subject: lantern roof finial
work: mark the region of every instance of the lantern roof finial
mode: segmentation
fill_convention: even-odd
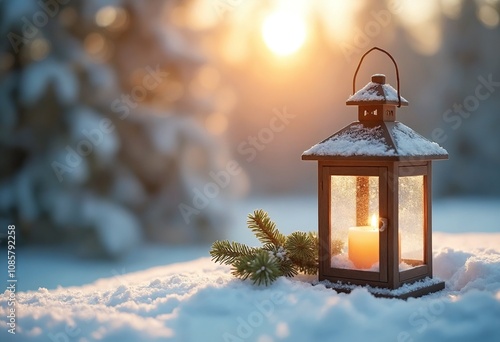
[[[385,84],[386,76],[382,74],[374,74],[371,81],[361,89],[347,99],[346,104],[349,105],[361,105],[382,104],[399,105],[398,92],[389,84]],[[408,101],[401,96],[401,106],[408,106]]]
[[[372,79],[371,77],[373,83],[385,84],[386,80],[386,76],[383,74],[376,74],[372,75]]]

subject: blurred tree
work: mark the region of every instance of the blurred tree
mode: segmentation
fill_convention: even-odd
[[[199,123],[218,108],[210,93],[217,87],[218,75],[208,64],[199,46],[202,33],[186,26],[182,20],[189,8],[185,1],[154,1],[124,0],[90,1],[35,0],[31,1],[4,1],[0,3],[0,31],[4,39],[0,43],[0,102],[2,106],[0,121],[0,149],[2,157],[0,171],[0,214],[6,224],[16,223],[22,240],[36,242],[77,242],[85,254],[119,256],[145,236],[153,240],[173,243],[211,241],[222,235],[226,221],[225,201],[228,189],[219,189],[222,194],[209,199],[203,196],[204,187],[210,179],[209,173],[224,168],[226,162],[225,153]],[[190,215],[183,215],[179,209],[181,202],[191,207]],[[196,207],[192,200],[195,193],[201,194],[203,205]]]
[[[440,129],[434,131],[435,137],[449,151],[450,160],[437,166],[437,192],[441,195],[454,196],[459,195],[488,196],[500,196],[500,182],[498,177],[500,168],[500,117],[498,113],[500,98],[497,94],[500,89],[500,61],[498,57],[498,42],[500,38],[499,20],[500,8],[500,1],[463,1],[456,10],[443,18],[443,30],[445,39],[441,45],[435,64],[439,78],[434,80],[436,90],[435,97],[441,110],[439,120]]]

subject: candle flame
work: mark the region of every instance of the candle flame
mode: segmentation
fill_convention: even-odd
[[[373,214],[371,217],[371,225],[373,228],[377,228],[378,230],[378,218],[376,214]]]

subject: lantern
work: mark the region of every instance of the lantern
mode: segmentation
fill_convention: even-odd
[[[396,63],[390,54],[380,48],[371,48],[361,59],[353,79],[353,93],[345,104],[358,106],[358,121],[352,123],[303,153],[302,160],[318,160],[318,233],[320,245],[319,250],[319,280],[328,280],[333,288],[344,290],[349,288],[346,284],[367,285],[369,289],[391,289],[383,293],[389,296],[402,298],[415,297],[443,289],[444,283],[432,278],[431,160],[448,158],[447,151],[396,120],[396,107],[408,106],[408,101],[401,96],[399,90],[399,73]],[[356,75],[365,56],[375,49],[387,54],[395,64],[397,79],[397,91],[387,83],[384,74],[375,74],[366,86],[355,92]],[[418,281],[418,286],[406,286],[408,291],[389,291]]]

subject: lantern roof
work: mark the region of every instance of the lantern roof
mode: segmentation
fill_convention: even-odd
[[[442,159],[447,159],[448,155],[447,151],[436,143],[425,138],[407,126],[399,122],[375,121],[377,122],[354,122],[302,153],[302,160],[326,160],[349,159],[395,160],[412,160],[417,159],[421,160]]]
[[[398,92],[389,84],[385,84],[386,78],[384,74],[376,74],[372,75],[372,79],[373,80],[348,98],[346,102],[347,105],[359,105],[382,104],[388,104],[397,105],[399,104],[398,97]],[[408,101],[401,96],[401,106],[408,106]]]

